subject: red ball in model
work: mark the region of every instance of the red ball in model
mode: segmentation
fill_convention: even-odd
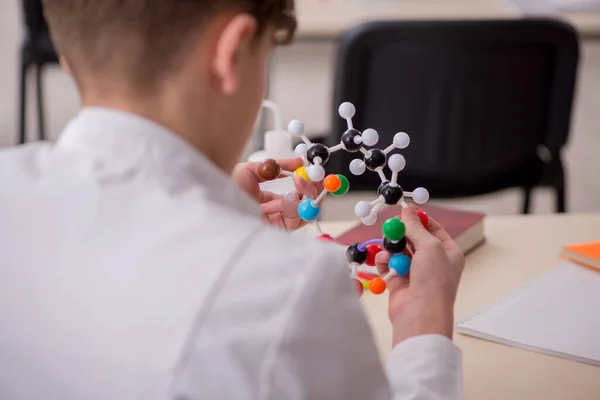
[[[323,234],[319,236],[318,239],[322,240],[327,241],[333,242],[334,240],[334,239],[331,235],[325,234]]]
[[[429,224],[429,219],[428,215],[424,212],[418,209],[417,214],[421,222],[425,228],[427,228]]]
[[[377,254],[383,250],[382,247],[376,244],[371,244],[366,246],[366,248],[368,255],[365,264],[372,267],[376,265],[375,262],[375,258]]]
[[[364,291],[364,287],[361,281],[357,279],[354,279],[354,282],[356,286],[357,291],[359,295],[359,297],[363,295]]]

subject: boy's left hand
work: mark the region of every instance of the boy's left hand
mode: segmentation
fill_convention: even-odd
[[[259,175],[260,162],[249,162],[237,164],[232,174],[232,178],[238,185],[243,190],[260,203],[264,218],[273,225],[289,230],[296,230],[301,228],[307,224],[298,216],[297,209],[302,197],[316,198],[322,189],[322,184],[317,184],[305,181],[302,177],[295,178],[294,184],[299,195],[295,201],[289,201],[284,199],[283,195],[279,195],[274,193],[261,190],[259,184],[266,181]],[[283,170],[290,171],[294,171],[298,168],[304,165],[302,158],[291,158],[293,159],[276,160]]]

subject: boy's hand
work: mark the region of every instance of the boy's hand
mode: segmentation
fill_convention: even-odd
[[[406,225],[407,251],[412,256],[411,269],[408,277],[393,278],[388,282],[389,296],[389,316],[394,328],[394,345],[411,337],[427,334],[440,334],[452,339],[454,320],[454,305],[459,284],[465,263],[462,251],[443,228],[433,219],[429,218],[428,229],[423,226],[413,205],[402,211],[402,219]],[[382,274],[388,273],[389,252],[380,252],[376,259],[378,271]]]
[[[270,223],[276,226],[289,230],[296,230],[306,225],[304,221],[298,217],[297,209],[302,197],[316,198],[322,189],[321,185],[306,181],[300,177],[296,178],[294,183],[299,196],[293,201],[287,200],[281,195],[265,191],[261,191],[259,184],[265,181],[259,173],[260,162],[239,163],[235,168],[232,174],[232,179],[245,191],[253,198],[261,204],[261,208],[265,219]],[[292,172],[304,165],[302,158],[291,158],[293,159],[277,160],[278,163],[283,170]]]

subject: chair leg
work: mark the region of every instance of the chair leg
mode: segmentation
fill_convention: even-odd
[[[532,188],[523,188],[524,192],[523,206],[522,213],[523,214],[529,214],[530,212],[531,198],[532,192]]]
[[[26,96],[27,90],[27,80],[28,64],[25,60],[23,55],[21,62],[20,81],[20,102],[19,139],[19,144],[23,144],[27,142],[26,133],[26,122],[27,100]]]
[[[566,213],[566,197],[565,178],[564,169],[562,163],[559,161],[556,174],[554,181],[554,187],[556,198],[556,213]]]
[[[45,140],[45,128],[44,109],[42,77],[43,69],[43,64],[36,64],[36,78],[37,100],[38,122],[38,139],[41,141]]]
[[[565,189],[564,185],[562,185],[558,187],[555,187],[556,193],[556,212],[559,213],[566,213],[566,200]]]

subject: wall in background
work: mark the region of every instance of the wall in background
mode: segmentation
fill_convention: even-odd
[[[335,41],[313,41],[305,42],[299,41],[291,46],[278,48],[273,55],[270,74],[272,82],[269,92],[269,98],[277,103],[283,116],[283,120],[287,122],[293,119],[299,119],[304,121],[309,136],[326,134],[330,126],[332,105],[332,80],[334,75]]]

